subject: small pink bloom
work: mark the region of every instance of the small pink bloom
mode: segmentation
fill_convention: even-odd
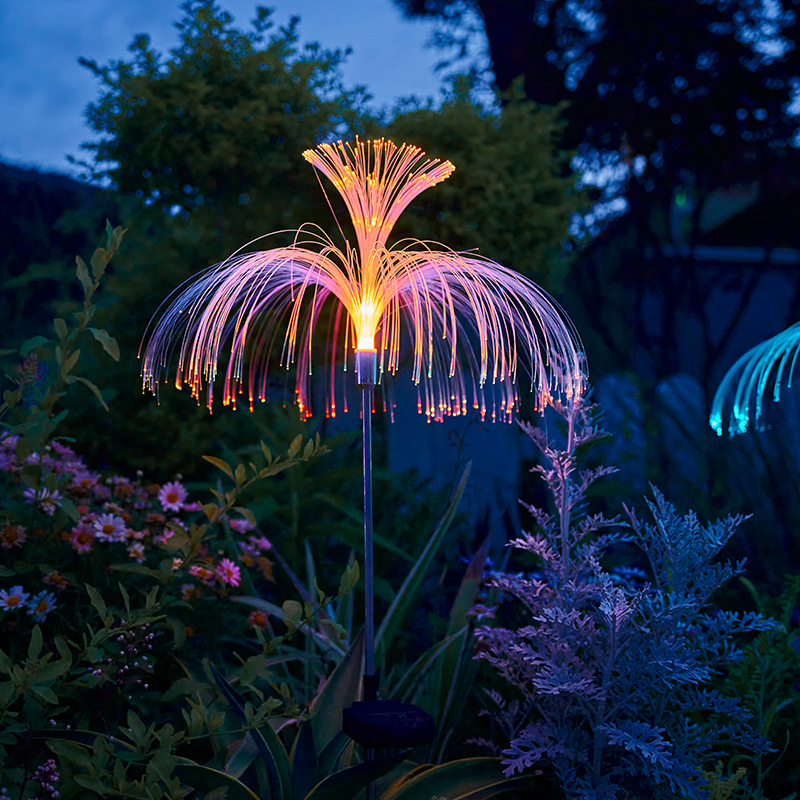
[[[215,578],[215,572],[203,566],[198,565],[194,565],[189,568],[189,573],[195,577],[199,578],[204,584],[211,584]]]
[[[70,537],[70,543],[77,553],[87,553],[91,551],[92,545],[96,535],[94,525],[90,520],[81,520],[72,530]]]
[[[187,496],[186,490],[179,482],[172,482],[164,485],[158,493],[158,498],[162,505],[165,511],[180,511]]]
[[[260,610],[253,610],[248,617],[248,621],[253,628],[265,629],[268,623],[268,619],[266,613]]]
[[[13,547],[21,547],[27,538],[23,526],[14,524],[6,524],[0,531],[0,544],[5,549],[10,549]]]
[[[241,578],[240,568],[235,565],[233,561],[227,558],[223,558],[221,562],[218,566],[216,572],[222,582],[235,587],[239,586]]]
[[[145,559],[145,552],[144,545],[140,542],[135,542],[127,548],[129,556],[138,562],[143,563]]]

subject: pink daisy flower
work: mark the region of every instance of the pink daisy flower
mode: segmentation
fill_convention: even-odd
[[[254,629],[257,628],[262,630],[266,628],[268,623],[268,619],[266,613],[260,610],[253,610],[248,617],[248,622]]]
[[[193,576],[199,578],[203,583],[208,585],[214,581],[215,575],[214,571],[200,565],[194,565],[189,568],[189,573]]]
[[[144,545],[140,542],[135,542],[127,548],[129,556],[138,562],[143,563],[145,559],[145,552]]]
[[[110,513],[105,513],[99,515],[94,522],[94,528],[97,540],[104,542],[123,542],[128,537],[124,520],[120,517]]]
[[[165,511],[180,511],[187,496],[186,490],[179,482],[171,482],[164,485],[160,490],[158,494],[158,498],[162,505]]]
[[[5,549],[10,549],[13,547],[21,547],[27,537],[23,526],[15,524],[7,524],[0,529],[0,544]]]
[[[91,521],[85,520],[81,520],[72,530],[69,539],[71,545],[76,552],[81,553],[87,553],[91,551],[92,545],[96,535],[94,525]]]
[[[240,585],[241,577],[240,568],[235,565],[233,561],[227,558],[223,558],[217,568],[216,573],[223,583],[236,587]]]

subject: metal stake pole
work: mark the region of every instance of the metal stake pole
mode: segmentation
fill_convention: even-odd
[[[369,701],[377,699],[377,690],[374,659],[374,594],[373,581],[374,571],[373,562],[372,473],[371,409],[372,399],[372,388],[362,387],[363,474],[364,498],[364,540],[365,562],[365,649],[363,699]]]
[[[357,383],[361,388],[363,475],[364,515],[365,605],[365,649],[362,700],[367,701],[377,701],[378,680],[375,673],[374,652],[373,530],[372,507],[372,444],[371,427],[372,393],[377,379],[377,351],[356,351],[356,369]],[[367,800],[376,800],[376,787],[374,782],[370,782],[367,787]],[[365,755],[367,762],[374,758],[374,750],[367,747]]]

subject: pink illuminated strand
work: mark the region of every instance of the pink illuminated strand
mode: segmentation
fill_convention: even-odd
[[[292,246],[236,255],[206,271],[182,289],[147,331],[141,352],[144,387],[157,393],[159,380],[174,355],[178,357],[176,386],[188,385],[194,397],[212,406],[214,382],[221,381],[223,404],[237,405],[239,396],[245,396],[251,410],[255,400],[264,401],[271,362],[295,371],[294,397],[303,418],[312,412],[309,393],[315,332],[326,307],[333,322],[326,361],[332,366],[342,348],[346,359],[355,346],[377,350],[380,374],[397,372],[406,342],[411,348],[411,379],[420,386],[419,409],[430,421],[466,413],[470,406],[494,417],[510,419],[519,401],[516,385],[520,368],[527,374],[541,407],[556,393],[574,394],[582,389],[584,364],[576,333],[558,305],[528,279],[486,258],[450,251],[440,245],[411,240],[387,247],[387,238],[399,214],[416,195],[451,175],[451,163],[427,159],[419,148],[380,140],[325,144],[302,155],[341,192],[356,230],[359,247],[340,249],[314,225],[299,228]],[[325,413],[336,415],[336,388],[331,377]],[[217,367],[226,354],[228,363],[220,375]]]

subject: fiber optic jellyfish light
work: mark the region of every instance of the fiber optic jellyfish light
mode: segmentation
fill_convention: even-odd
[[[525,277],[493,261],[472,253],[455,252],[439,244],[410,240],[389,245],[388,238],[399,215],[418,194],[449,177],[455,168],[450,162],[427,158],[419,147],[382,140],[323,144],[302,154],[318,173],[329,180],[344,200],[355,230],[356,246],[344,240],[342,249],[317,227],[307,224],[293,232],[293,244],[257,252],[240,252],[188,281],[165,303],[148,326],[141,349],[143,386],[156,394],[173,358],[177,358],[176,386],[188,386],[194,396],[211,410],[219,384],[225,406],[267,401],[267,379],[276,366],[294,370],[294,398],[303,419],[311,415],[312,346],[324,332],[327,367],[324,405],[326,415],[335,415],[345,381],[335,381],[333,364],[352,364],[354,353],[373,352],[379,381],[399,368],[401,351],[410,353],[411,378],[417,386],[419,411],[432,421],[478,409],[480,415],[510,420],[519,401],[517,389],[521,371],[541,408],[555,395],[580,392],[584,379],[584,361],[576,331],[554,300]]]
[[[800,323],[796,323],[784,331],[754,347],[738,359],[721,381],[714,398],[709,423],[718,435],[722,435],[726,425],[730,436],[745,433],[751,424],[760,428],[764,397],[771,391],[773,401],[779,402],[782,387],[791,388],[792,375],[800,352]]]

